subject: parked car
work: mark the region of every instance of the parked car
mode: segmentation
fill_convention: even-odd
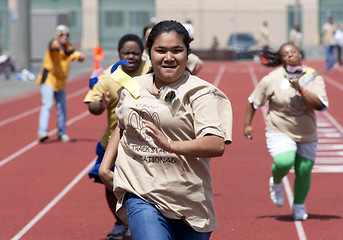
[[[227,49],[233,51],[234,55],[234,59],[254,59],[255,57],[259,57],[261,52],[261,48],[258,46],[257,42],[254,37],[251,33],[232,33],[230,37],[228,42]]]

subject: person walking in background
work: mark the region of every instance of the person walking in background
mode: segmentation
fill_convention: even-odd
[[[335,27],[333,23],[333,18],[329,17],[327,22],[322,26],[322,42],[325,48],[325,59],[326,57],[325,63],[325,67],[327,70],[331,70],[334,68],[335,60],[335,48],[336,44],[334,36],[335,32]]]
[[[289,38],[291,43],[299,49],[302,55],[302,59],[304,59],[304,54],[302,50],[302,33],[301,33],[299,25],[297,25],[290,31]]]
[[[192,75],[195,75],[199,73],[202,68],[204,64],[204,63],[196,54],[192,53],[191,52],[188,56],[187,67],[190,71]],[[192,24],[191,20],[187,20],[183,25],[187,31],[189,35],[193,40],[194,38],[194,28]]]
[[[268,22],[266,21],[265,20],[262,24],[262,25],[260,29],[260,36],[259,38],[261,47],[263,48],[261,49],[268,49],[270,45],[270,38],[269,40],[270,36],[268,26]]]
[[[56,37],[49,42],[44,58],[42,67],[36,82],[41,85],[42,106],[39,117],[38,140],[39,142],[43,142],[48,139],[48,127],[50,114],[54,99],[55,99],[58,112],[58,140],[62,142],[67,142],[71,141],[66,132],[67,106],[66,101],[66,93],[65,89],[66,85],[66,81],[69,73],[69,66],[71,61],[84,61],[86,58],[84,54],[75,50],[73,46],[69,42],[69,28],[63,24],[56,27]]]
[[[142,60],[145,61],[150,61],[149,55],[145,46],[146,46],[146,43],[149,35],[151,31],[155,24],[156,23],[150,23],[150,24],[146,26],[143,28],[143,32],[142,36],[144,45],[144,50],[142,56]]]
[[[186,20],[186,21],[183,25],[188,32],[191,38],[194,38],[194,28],[192,24],[191,20]]]
[[[343,26],[341,23],[337,25],[337,29],[336,29],[334,37],[336,42],[337,56],[337,62],[339,66],[342,66],[342,56],[343,38]]]
[[[103,183],[99,177],[98,169],[102,161],[105,150],[113,131],[117,125],[117,119],[115,113],[115,108],[118,102],[118,97],[117,90],[122,86],[110,77],[112,65],[105,70],[101,75],[97,77],[97,81],[88,92],[84,100],[84,102],[88,104],[89,112],[95,115],[100,115],[107,109],[107,126],[101,139],[97,144],[96,148],[97,158],[94,167],[89,173],[89,177],[94,178],[94,182]],[[120,68],[127,74],[132,77],[146,74],[150,68],[150,62],[142,61],[143,44],[139,36],[132,34],[126,34],[119,40],[118,47],[118,52],[120,60],[127,60],[130,65],[121,65]],[[128,226],[121,220],[117,216],[115,212],[117,200],[113,192],[105,188],[106,199],[109,207],[113,214],[116,220],[114,227],[107,235],[107,239],[123,239],[128,233]]]
[[[122,87],[118,93],[120,97],[116,110],[119,123],[113,134],[105,153],[103,161],[99,169],[100,177],[108,189],[113,189],[118,199],[117,212],[122,219],[128,222],[132,238],[136,240],[186,239],[209,239],[212,231],[217,228],[213,199],[213,192],[210,168],[210,158],[223,155],[225,144],[231,143],[232,125],[232,113],[230,101],[222,92],[211,84],[192,75],[186,70],[187,56],[190,52],[190,43],[192,39],[181,23],[174,21],[162,21],[155,25],[148,38],[147,47],[152,65],[152,72],[143,76],[134,78],[141,88],[140,98],[134,98],[128,89]],[[110,170],[115,162],[114,173]]]
[[[269,34],[268,23],[269,22],[265,21],[262,24],[262,25],[259,32],[259,43],[262,50],[261,57],[261,62],[262,64],[267,60],[268,56],[267,56],[269,49],[270,42],[269,38]]]
[[[325,88],[325,83],[321,75],[312,68],[302,65],[300,52],[297,47],[290,43],[282,44],[278,52],[269,52],[267,61],[264,65],[272,67],[281,66],[271,72],[262,79],[248,98],[249,102],[246,109],[244,125],[244,136],[251,136],[253,130],[252,125],[252,120],[256,110],[257,109],[268,103],[269,109],[266,118],[266,130],[265,134],[268,150],[273,158],[274,162],[272,166],[272,176],[269,181],[270,197],[274,204],[280,207],[284,205],[282,178],[285,177],[293,166],[295,171],[294,190],[294,198],[292,210],[292,215],[295,220],[306,220],[308,217],[304,203],[310,188],[311,180],[311,173],[315,160],[318,137],[317,136],[317,131],[315,110],[322,111],[326,110],[329,104]]]
[[[212,42],[211,49],[214,51],[218,50],[219,46],[219,42],[217,36],[214,36]]]

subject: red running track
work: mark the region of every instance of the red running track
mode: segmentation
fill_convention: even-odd
[[[105,115],[96,117],[89,114],[83,100],[87,91],[88,75],[69,81],[67,86],[68,100],[68,134],[73,140],[69,143],[61,143],[56,140],[56,109],[52,110],[49,130],[52,135],[46,144],[38,144],[36,140],[40,98],[39,91],[34,91],[27,95],[0,102],[1,111],[0,120],[0,180],[1,184],[0,211],[0,239],[59,239],[105,239],[107,233],[113,226],[114,220],[106,204],[104,186],[93,182],[88,178],[87,171],[92,167],[95,156],[95,145],[102,135],[106,124]],[[223,157],[213,159],[211,163],[215,193],[215,204],[220,228],[212,233],[212,239],[218,240],[235,239],[343,239],[343,194],[340,184],[343,180],[343,127],[343,115],[340,104],[343,88],[342,80],[343,72],[340,68],[334,72],[326,72],[321,61],[304,62],[321,71],[326,80],[326,85],[330,103],[328,113],[318,113],[318,121],[320,140],[318,147],[317,161],[312,176],[312,186],[306,203],[309,215],[309,220],[295,223],[292,219],[289,201],[281,208],[275,207],[269,198],[268,182],[272,161],[265,147],[263,111],[259,110],[253,120],[254,134],[253,141],[243,137],[243,120],[248,97],[257,81],[271,70],[253,62],[206,62],[199,76],[216,85],[230,97],[234,115],[233,143],[227,148]],[[294,174],[290,173],[285,180],[285,193],[291,202]]]

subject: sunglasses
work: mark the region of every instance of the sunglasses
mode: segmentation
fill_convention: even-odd
[[[64,36],[69,37],[69,33],[62,33],[58,35],[60,36],[58,37],[63,37]]]

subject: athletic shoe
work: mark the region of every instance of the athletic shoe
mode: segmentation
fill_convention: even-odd
[[[299,221],[305,220],[308,219],[308,214],[306,212],[306,208],[304,204],[293,204],[292,213],[292,217],[293,215],[294,220]]]
[[[41,143],[45,141],[50,137],[45,133],[46,134],[43,134],[39,135],[37,140]]]
[[[69,139],[68,135],[64,134],[60,136],[59,136],[58,140],[62,142],[69,142],[70,141],[70,137]]]
[[[116,223],[115,222],[114,228],[108,233],[107,238],[107,239],[112,240],[120,240],[124,238],[124,237],[129,235],[129,230],[128,225],[120,225]]]
[[[275,184],[273,181],[273,177],[271,177],[269,182],[270,196],[271,199],[276,206],[281,207],[282,207],[284,203],[283,192],[283,187],[282,182],[278,184]]]

